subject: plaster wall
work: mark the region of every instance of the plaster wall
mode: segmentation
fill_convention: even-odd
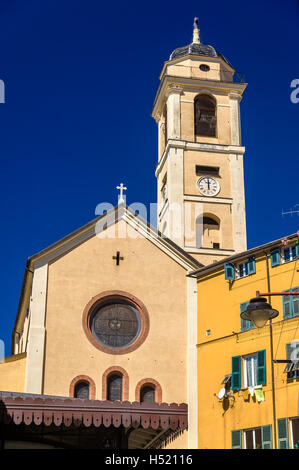
[[[102,376],[107,367],[119,366],[125,369],[129,376],[129,401],[134,401],[136,384],[143,378],[153,378],[159,382],[162,388],[162,400],[168,402],[187,402],[187,381],[186,370],[187,338],[186,271],[180,266],[143,237],[133,238],[108,238],[113,235],[114,225],[106,230],[107,238],[99,239],[96,235],[49,265],[46,313],[46,339],[43,394],[68,396],[71,380],[78,375],[86,375],[92,378],[96,385],[96,399],[102,399]],[[119,290],[128,292],[141,300],[149,311],[150,325],[148,337],[140,347],[131,353],[120,355],[110,354],[100,351],[89,342],[82,328],[82,315],[84,308],[91,298],[106,290]],[[118,250],[124,258],[118,267],[112,258]],[[115,226],[124,230],[127,223],[122,221]],[[136,232],[132,231],[131,235],[136,237]]]

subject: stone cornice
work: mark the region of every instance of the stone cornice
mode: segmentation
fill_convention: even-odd
[[[228,94],[233,93],[239,95],[241,100],[242,95],[248,85],[245,83],[228,82],[211,80],[206,80],[198,78],[181,77],[168,75],[164,75],[162,79],[158,88],[154,102],[152,113],[152,117],[158,122],[158,115],[160,115],[164,100],[166,91],[169,87],[174,88],[178,86],[187,91],[192,91],[204,88],[219,94],[219,93]]]
[[[178,86],[172,86],[174,87],[170,87],[166,89],[165,96],[167,97],[171,95],[172,94],[180,94],[180,96],[183,92],[183,88]]]
[[[176,65],[177,64],[183,60],[190,59],[193,61],[203,62],[202,61],[209,63],[207,62],[220,62],[228,69],[232,72],[235,72],[235,69],[226,62],[220,57],[200,56],[196,56],[192,54],[187,54],[187,55],[183,57],[179,57],[175,59],[166,61],[164,62],[162,70],[159,77],[161,81],[167,67],[172,65]]]
[[[245,147],[241,146],[230,145],[208,144],[204,143],[192,142],[176,139],[169,139],[167,143],[166,147],[160,160],[157,165],[155,172],[155,176],[157,177],[161,171],[168,156],[168,153],[171,148],[180,148],[184,150],[193,150],[207,152],[230,154],[234,154],[243,155],[245,152]]]
[[[205,254],[219,256],[217,255],[222,255],[227,257],[230,255],[236,254],[234,250],[218,249],[201,248],[191,247],[187,247],[185,246],[184,248],[186,252],[196,254]]]
[[[184,195],[183,199],[186,201],[202,202],[207,203],[227,204],[231,204],[233,203],[233,199],[231,198],[213,197],[202,196],[196,195]]]

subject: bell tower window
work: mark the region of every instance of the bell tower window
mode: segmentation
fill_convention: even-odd
[[[196,248],[207,248],[220,249],[220,221],[212,216],[208,215],[203,215],[196,218]]]
[[[195,99],[194,106],[194,110],[195,136],[207,136],[216,137],[216,102],[214,98],[209,95],[201,94]]]

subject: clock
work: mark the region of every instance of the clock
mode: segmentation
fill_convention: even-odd
[[[199,179],[197,183],[199,190],[203,195],[208,196],[215,196],[219,193],[220,189],[220,186],[218,182],[213,178],[209,176],[204,176]]]

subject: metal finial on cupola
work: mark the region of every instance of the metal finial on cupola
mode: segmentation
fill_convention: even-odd
[[[198,44],[200,44],[199,28],[198,24],[199,20],[200,19],[196,17],[194,18],[193,31],[193,43]]]

